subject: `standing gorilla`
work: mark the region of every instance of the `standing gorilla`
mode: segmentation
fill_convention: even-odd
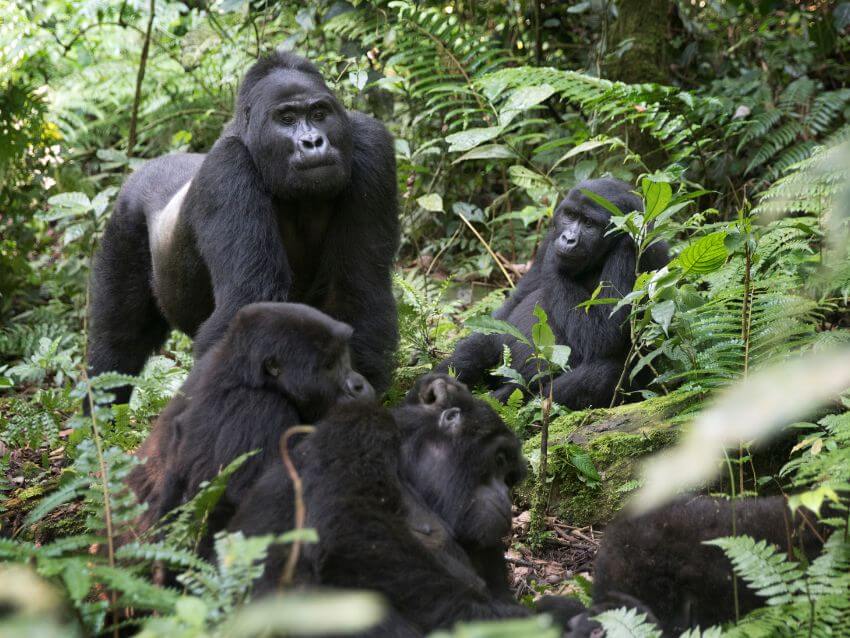
[[[397,321],[390,274],[398,240],[396,169],[392,137],[381,123],[363,114],[344,110],[310,61],[278,51],[256,62],[247,72],[238,95],[234,118],[208,154],[173,154],[150,161],[127,179],[107,227],[93,273],[89,362],[92,375],[109,370],[139,374],[148,356],[164,342],[171,325],[194,337],[196,358],[220,338],[239,308],[257,301],[296,301],[310,305],[355,328],[352,344],[354,364],[380,393],[388,386],[392,353],[397,343]],[[117,401],[128,401],[130,388],[118,391]]]
[[[576,306],[588,299],[599,284],[603,284],[600,298],[622,297],[632,291],[636,277],[636,252],[632,238],[621,233],[605,234],[612,214],[584,194],[582,190],[592,191],[614,204],[625,214],[642,208],[642,203],[626,183],[611,178],[580,182],[555,209],[550,230],[541,245],[530,270],[494,317],[512,323],[528,336],[536,319],[532,313],[538,303],[545,311],[558,344],[571,347],[570,370],[554,379],[552,389],[554,401],[573,409],[609,405],[629,349],[629,336],[624,327],[629,308],[622,308],[612,315],[610,306],[593,306],[586,310]],[[489,376],[488,371],[499,363],[504,343],[511,347],[512,364],[528,382],[537,372],[528,347],[505,335],[473,334],[460,342],[452,356],[436,369],[443,371],[453,368],[460,380],[468,384],[489,383],[496,398],[505,401],[517,386]],[[655,270],[668,262],[667,244],[658,242],[645,251],[639,270]]]

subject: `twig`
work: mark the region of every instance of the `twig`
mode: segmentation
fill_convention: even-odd
[[[137,76],[129,128],[127,154],[128,157],[132,156],[132,153],[136,144],[138,113],[140,104],[142,83],[145,75],[155,14],[155,8],[156,0],[150,0],[150,5],[149,9],[150,13],[145,34]]]
[[[299,475],[289,455],[288,444],[290,437],[296,434],[309,434],[315,431],[315,427],[308,425],[299,425],[287,429],[280,439],[280,453],[286,470],[292,482],[295,501],[295,531],[303,529],[306,517],[306,511],[303,499],[303,486]],[[298,560],[300,556],[301,540],[297,536],[293,541],[291,550],[289,554],[281,576],[279,585],[282,589],[292,583]]]
[[[486,240],[480,234],[466,217],[461,212],[457,213],[460,217],[482,244],[493,259],[508,282],[511,288],[515,287],[514,282],[503,265]]]

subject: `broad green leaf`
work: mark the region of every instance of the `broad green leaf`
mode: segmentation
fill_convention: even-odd
[[[684,273],[703,274],[714,272],[724,265],[728,255],[725,245],[726,234],[723,230],[704,236],[683,250],[677,260]]]
[[[362,91],[366,84],[368,80],[368,73],[364,70],[358,70],[358,71],[348,73],[349,81],[358,91]]]
[[[525,190],[533,201],[541,201],[544,196],[548,196],[551,202],[554,200],[555,190],[552,184],[543,176],[521,165],[514,165],[507,169],[512,183]]]
[[[571,348],[566,345],[556,345],[551,346],[550,353],[550,363],[564,371],[569,370],[569,360],[571,353]]]
[[[827,485],[821,485],[815,489],[791,496],[789,499],[788,505],[793,513],[801,506],[803,506],[819,515],[821,506],[826,499],[834,503],[840,503],[840,498],[834,489]]]
[[[645,178],[642,182],[642,188],[645,201],[645,206],[644,217],[647,222],[651,221],[663,212],[668,205],[672,197],[672,189],[670,184],[666,182],[655,182]]]
[[[588,453],[580,448],[571,446],[570,457],[571,464],[578,470],[579,474],[594,482],[600,482],[601,478],[592,461]]]
[[[667,300],[652,306],[650,311],[653,320],[661,326],[665,334],[668,335],[668,330],[675,312],[675,302],[672,300]]]
[[[483,315],[468,319],[465,323],[466,327],[476,332],[484,334],[506,334],[512,336],[528,346],[533,346],[528,339],[517,327],[508,322],[496,319],[488,315]]]
[[[91,587],[92,582],[90,573],[86,566],[84,558],[77,560],[73,560],[66,565],[62,573],[62,579],[66,587],[71,600],[78,604],[88,593]]]
[[[548,360],[549,354],[549,350],[556,342],[554,334],[548,324],[548,316],[540,305],[536,303],[533,313],[538,320],[532,327],[532,340],[537,350],[544,353]]]
[[[566,153],[558,160],[558,164],[577,155],[587,152],[606,145],[610,144],[610,140],[594,139],[596,140],[589,140],[574,147]]]
[[[204,625],[209,610],[205,602],[200,598],[193,596],[183,596],[176,602],[175,607],[176,615],[183,621],[191,627],[196,628],[200,628]]]
[[[499,119],[501,125],[505,126],[511,122],[518,114],[530,108],[539,104],[552,95],[555,91],[554,87],[548,84],[543,84],[538,86],[530,86],[522,87],[514,91],[504,104],[500,112]]]
[[[283,594],[266,597],[238,609],[228,619],[220,633],[225,638],[249,638],[274,635],[297,635],[310,636],[362,632],[378,623],[385,617],[386,606],[379,594],[362,591],[334,592],[302,591],[290,591]]]
[[[444,210],[442,197],[438,194],[432,193],[420,197],[417,199],[417,203],[426,210],[436,212],[443,212]]]
[[[614,216],[623,216],[623,214],[632,211],[622,211],[614,204],[604,197],[590,190],[582,188],[581,192],[590,199],[608,211]]]
[[[500,126],[480,128],[471,128],[464,131],[447,136],[446,141],[449,145],[449,152],[456,152],[467,151],[495,138],[502,132],[503,128]]]
[[[516,154],[509,148],[503,145],[497,144],[491,144],[478,147],[466,153],[453,161],[453,165],[464,161],[478,159],[504,159],[515,158]]]
[[[493,371],[494,376],[503,377],[509,381],[521,386],[525,386],[525,381],[520,373],[511,367],[502,365],[497,368]]]

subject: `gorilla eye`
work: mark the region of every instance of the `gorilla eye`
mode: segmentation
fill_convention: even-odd
[[[276,117],[277,121],[285,125],[293,125],[296,120],[295,116],[292,112],[286,111],[278,112]]]
[[[315,121],[322,121],[326,118],[327,114],[324,109],[315,109],[311,115],[311,119]]]
[[[280,366],[277,360],[273,358],[267,358],[264,362],[264,368],[267,374],[273,377],[276,377],[280,375]]]
[[[593,226],[593,222],[589,219],[588,218],[584,218],[583,221],[583,225],[587,228],[589,228]]]

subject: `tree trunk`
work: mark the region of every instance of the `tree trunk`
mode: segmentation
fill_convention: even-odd
[[[607,78],[632,84],[647,83],[669,84],[669,22],[672,0],[617,0],[618,16],[611,29],[608,52],[611,57],[605,68]],[[628,126],[621,132],[631,149],[639,154],[648,167],[653,170],[665,166],[668,161],[667,153],[662,150],[658,142],[635,126]],[[611,55],[626,40],[630,40],[627,50],[619,57]]]

